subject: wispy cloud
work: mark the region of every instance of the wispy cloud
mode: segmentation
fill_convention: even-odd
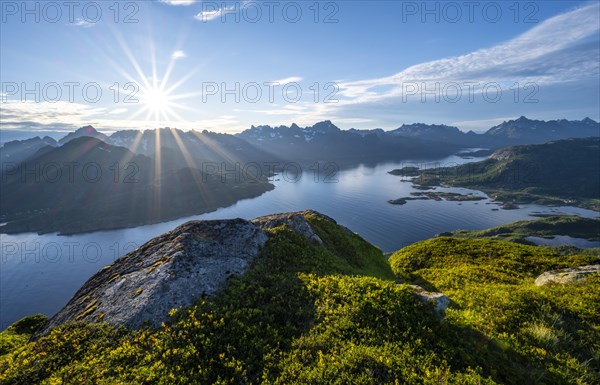
[[[260,114],[273,116],[277,115],[284,116],[292,116],[306,112],[310,109],[306,106],[295,104],[289,104],[278,108],[265,109],[257,110],[235,109],[234,108],[234,112],[248,112]],[[270,105],[274,107],[277,107],[277,105]]]
[[[193,4],[197,1],[195,0],[158,0],[162,3],[175,6],[188,6]]]
[[[76,27],[78,27],[89,28],[94,26],[98,23],[96,22],[92,23],[82,18],[76,18],[73,23],[69,24]]]
[[[398,121],[401,115],[405,117],[412,116],[414,104],[407,108],[407,103],[421,102],[421,94],[408,95],[407,83],[429,90],[455,83],[462,85],[466,82],[478,83],[475,92],[482,96],[481,86],[496,82],[506,91],[516,83],[521,86],[532,82],[541,90],[550,87],[562,87],[568,84],[591,84],[599,82],[600,62],[599,36],[600,32],[600,3],[592,3],[551,18],[510,40],[463,55],[444,58],[411,66],[389,76],[359,80],[345,80],[336,83],[340,90],[335,94],[338,103],[313,103],[306,101],[293,104],[308,107],[300,113],[289,116],[295,120],[302,120],[304,116],[310,116],[314,120],[340,118],[372,118],[376,121]],[[291,110],[277,106],[271,115],[283,115]],[[468,99],[467,91],[463,88],[464,99]],[[477,123],[466,126],[476,128]],[[432,106],[428,104],[430,112]]]
[[[229,132],[238,132],[244,127],[239,122],[235,116],[227,115],[223,115],[212,119],[199,120],[191,124],[197,130],[202,129],[206,129],[210,131]]]
[[[195,15],[194,18],[200,21],[205,22],[211,21],[220,18],[223,14],[231,12],[235,10],[235,6],[230,6],[228,7],[224,6],[218,9],[204,10]]]
[[[105,108],[76,103],[64,102],[41,102],[8,100],[0,103],[0,130],[23,131],[29,132],[33,131],[44,132],[52,131],[61,132],[68,132],[89,124],[103,132],[110,132],[126,129],[150,129],[169,126],[187,130],[195,129],[200,130],[206,129],[223,132],[238,132],[247,127],[238,121],[236,116],[225,115],[193,121],[179,122],[168,121],[150,122],[143,120],[138,120],[117,116],[128,111],[124,108],[117,108],[109,111]]]
[[[187,55],[184,51],[180,50],[176,50],[178,51],[173,52],[171,56],[172,59],[175,60],[187,57]]]
[[[124,113],[128,111],[128,109],[126,108],[116,108],[118,109],[114,109],[107,113],[114,115],[116,115]]]
[[[0,103],[0,129],[7,130],[36,130],[42,128],[58,130],[68,130],[82,126],[83,122],[90,121],[106,113],[107,109],[78,103],[71,103],[62,101],[54,102],[46,102],[20,101],[8,100]]]
[[[511,40],[486,49],[481,49],[465,55],[451,57],[415,65],[388,77],[340,83],[340,95],[345,97],[342,103],[356,103],[375,102],[402,95],[404,86],[408,83],[426,83],[474,82],[485,83],[534,82],[539,85],[579,80],[597,76],[599,67],[598,56],[598,34],[600,30],[600,4],[594,3],[551,18]],[[595,37],[593,42],[587,41],[590,37]]]
[[[226,6],[222,1],[219,8],[219,3],[215,2],[207,2],[203,3],[202,11],[195,15],[195,19],[204,22],[211,21],[220,18],[224,15],[230,13],[235,14],[239,12],[254,2],[251,0],[245,0],[241,2],[242,3],[237,2],[230,6]]]
[[[292,83],[295,82],[300,82],[304,79],[302,77],[296,76],[293,76],[289,77],[277,80],[274,80],[273,83],[286,84]]]

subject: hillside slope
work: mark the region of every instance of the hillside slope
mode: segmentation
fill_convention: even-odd
[[[421,171],[414,183],[422,185],[436,185],[441,184],[464,187],[485,191],[497,200],[505,202],[524,203],[534,202],[542,204],[561,205],[576,205],[600,211],[600,138],[580,138],[557,141],[538,145],[516,146],[498,150],[491,155],[489,159],[479,162],[469,163],[454,167],[445,167]]]
[[[393,254],[390,266],[379,250],[324,215],[310,211],[259,218],[252,222],[238,220],[235,226],[259,227],[268,238],[243,275],[232,274],[216,292],[200,296],[193,305],[173,310],[163,324],[149,328],[127,329],[94,320],[62,323],[34,342],[22,344],[34,327],[44,320],[39,316],[24,320],[0,334],[0,348],[0,383],[13,384],[61,383],[66,384],[216,384],[520,384],[531,383],[558,384],[592,384],[599,380],[597,346],[599,340],[600,280],[592,276],[576,285],[534,286],[534,278],[545,270],[595,263],[594,256],[561,256],[541,248],[497,241],[442,238],[417,243]],[[179,239],[178,244],[185,245],[184,237],[193,237],[196,243],[195,254],[186,259],[198,261],[204,247],[219,247],[206,232],[192,232],[193,227],[220,225],[213,221],[188,224],[136,250],[151,259],[150,252],[184,261],[176,250],[160,251],[164,239]],[[443,319],[432,304],[419,296],[415,282],[430,290],[444,290],[452,302]],[[121,301],[133,307],[140,295]],[[147,269],[131,265],[129,273]]]
[[[541,237],[550,239],[556,236],[565,236],[592,241],[600,241],[600,218],[585,218],[573,215],[562,215],[558,216],[551,216],[533,220],[525,220],[481,230],[461,230],[453,231],[450,235],[454,237],[469,238],[482,238],[498,240],[503,240],[529,244],[532,244],[525,239],[528,237]]]
[[[254,198],[274,188],[263,175],[254,178],[240,173],[223,181],[219,173],[205,173],[199,169],[189,167],[167,171],[159,169],[153,159],[134,153],[123,147],[110,145],[96,138],[82,136],[69,141],[62,146],[38,153],[26,161],[11,168],[4,168],[0,174],[0,221],[8,223],[0,228],[1,233],[34,232],[71,234],[144,225],[207,212],[230,205],[241,199]]]

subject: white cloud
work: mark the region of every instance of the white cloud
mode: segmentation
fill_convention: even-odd
[[[15,101],[10,99],[0,103],[0,114],[3,118],[3,123],[6,122],[5,118],[10,118],[18,116],[20,120],[35,121],[44,124],[54,121],[59,121],[63,122],[81,118],[82,117],[89,117],[105,113],[107,109],[100,107],[96,107],[84,104],[76,103],[71,103],[63,101],[51,102]]]
[[[176,50],[178,51],[173,52],[171,56],[172,59],[175,60],[187,57],[187,55],[184,51],[180,50]]]
[[[274,80],[273,83],[286,84],[292,83],[295,82],[300,82],[304,79],[301,77],[296,76],[293,76],[289,77],[277,80]]]
[[[354,81],[340,84],[340,95],[347,98],[340,103],[358,103],[375,102],[392,97],[401,96],[407,83],[419,84],[426,83],[431,90],[435,83],[447,84],[451,82],[462,84],[466,82],[478,82],[482,84],[493,82],[511,85],[515,82],[534,82],[538,85],[578,80],[596,75],[599,69],[597,42],[586,47],[585,40],[598,34],[600,30],[600,5],[596,3],[551,18],[511,40],[486,49],[481,49],[465,55],[446,58],[415,65],[393,75],[381,78]]]
[[[195,19],[200,20],[198,21],[206,22],[214,20],[219,18],[225,13],[233,11],[236,8],[232,6],[230,7],[224,7],[214,10],[207,10],[200,12],[199,13],[195,15]]]
[[[94,22],[90,22],[82,18],[77,18],[71,25],[78,27],[89,28],[94,26],[98,23]]]
[[[241,4],[237,2],[231,6],[225,6],[223,2],[220,7],[215,6],[219,3],[213,2],[209,2],[203,3],[202,11],[195,15],[195,19],[200,21],[205,22],[211,21],[219,18],[223,15],[229,13],[236,13],[240,11],[240,9],[248,7],[248,5],[254,3],[250,0],[244,0]]]
[[[81,122],[85,122],[105,113],[107,109],[78,103],[71,103],[62,101],[54,102],[46,102],[20,101],[8,100],[0,103],[0,128],[8,130],[31,129],[36,129],[40,127],[51,127],[68,130],[74,128],[82,126]]]
[[[176,6],[188,6],[193,4],[197,1],[195,0],[160,0],[160,2],[166,4]]]
[[[361,118],[346,118],[330,117],[332,118],[328,119],[333,121],[337,124],[358,124],[369,123],[373,122],[373,119]]]
[[[87,124],[106,130],[145,128],[151,128],[148,122],[130,120],[126,118],[122,120],[104,116],[109,115],[115,115],[128,111],[124,108],[118,108],[108,112],[106,108],[77,103],[72,103],[64,101],[52,102],[41,102],[8,100],[0,104],[0,130],[19,130],[30,131],[39,130],[62,131],[71,131]]]
[[[480,49],[464,55],[444,58],[411,66],[394,74],[379,78],[337,82],[339,90],[334,96],[338,103],[315,103],[304,101],[293,104],[308,107],[303,111],[289,116],[295,120],[302,120],[306,115],[314,120],[338,118],[373,118],[374,122],[397,121],[400,113],[404,116],[411,115],[415,106],[406,102],[417,102],[422,105],[420,92],[403,100],[408,82],[432,90],[438,83],[442,88],[452,82],[462,85],[466,82],[475,82],[481,85],[475,91],[481,100],[481,86],[496,82],[506,91],[516,83],[520,85],[524,96],[527,92],[522,87],[530,81],[541,89],[584,83],[597,83],[600,79],[598,75],[600,68],[598,38],[600,31],[600,4],[595,2],[546,20],[522,34],[511,39],[488,48]],[[283,115],[294,112],[277,106],[270,115]],[[477,123],[463,125],[467,129],[480,127]],[[463,87],[463,100],[468,99],[467,90]],[[426,107],[437,108],[441,103],[430,104]],[[448,119],[447,111],[440,120]],[[420,107],[419,117],[425,109]],[[432,101],[433,97],[429,95],[427,100]],[[465,110],[464,117],[470,114]]]

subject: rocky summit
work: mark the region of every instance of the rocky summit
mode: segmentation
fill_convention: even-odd
[[[167,320],[171,309],[190,306],[201,297],[209,296],[221,288],[230,276],[245,273],[269,238],[264,230],[285,225],[290,229],[314,243],[323,244],[303,215],[309,212],[269,215],[249,221],[242,219],[195,221],[188,222],[171,231],[151,240],[135,250],[123,256],[111,265],[104,268],[87,281],[63,309],[58,312],[37,334],[47,334],[51,328],[71,321],[106,322],[112,325],[123,325],[133,329],[146,326],[157,327]],[[327,219],[336,223],[332,219],[314,212],[310,213]]]

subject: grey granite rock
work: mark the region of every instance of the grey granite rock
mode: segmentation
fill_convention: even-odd
[[[566,284],[585,280],[589,275],[600,273],[600,265],[591,265],[587,266],[582,266],[574,268],[569,268],[545,272],[535,279],[535,285],[540,286],[558,284]]]
[[[169,318],[169,311],[174,308],[192,305],[199,297],[212,294],[221,287],[231,275],[244,273],[267,241],[267,236],[257,225],[242,219],[232,220],[194,221],[182,225],[174,230],[152,240],[103,269],[88,280],[63,309],[58,312],[38,334],[45,334],[53,327],[69,321],[106,322],[113,325],[124,325],[130,328],[139,328],[145,326],[156,327]]]
[[[410,285],[413,289],[418,298],[424,302],[432,302],[434,305],[434,310],[439,314],[443,316],[446,310],[450,304],[450,300],[447,296],[440,292],[432,292],[426,291],[423,287],[416,285]]]
[[[251,221],[262,229],[271,229],[285,225],[294,231],[303,236],[310,241],[319,244],[324,244],[321,239],[314,231],[305,216],[306,215],[323,215],[312,211],[305,211],[307,212],[286,213],[269,215],[257,218]]]
[[[172,231],[153,239],[104,268],[87,281],[63,309],[58,312],[36,335],[47,334],[51,328],[67,322],[78,321],[95,322],[102,321],[117,326],[123,325],[133,329],[146,326],[157,327],[169,319],[169,311],[174,308],[190,306],[203,296],[209,296],[222,287],[230,276],[247,272],[269,237],[264,230],[284,225],[316,244],[324,243],[306,219],[307,215],[319,217],[335,222],[334,220],[314,211],[303,212],[278,214],[261,217],[250,221],[240,219],[226,220],[194,221],[183,224]]]

